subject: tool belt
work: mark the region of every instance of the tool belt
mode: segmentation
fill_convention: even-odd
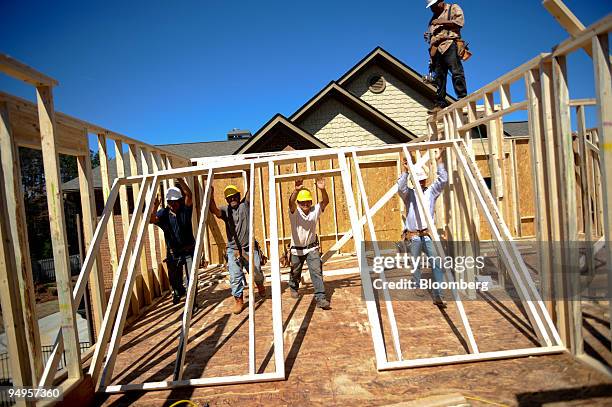
[[[456,39],[455,41],[457,45],[457,52],[462,61],[467,61],[472,55],[472,54],[469,50],[468,43],[461,39]]]
[[[456,43],[457,49],[457,54],[462,61],[466,61],[473,55],[469,50],[469,45],[466,41],[459,37],[460,38],[444,38],[439,41],[440,43],[447,40],[452,40]],[[430,48],[430,57],[433,58],[438,50],[438,45],[432,45]]]
[[[174,249],[169,247],[167,248],[168,253],[171,257],[175,257],[187,255],[193,255],[193,252],[195,247],[195,243],[178,249]]]
[[[319,245],[319,243],[318,236],[317,236],[314,242],[306,246],[291,246],[290,249],[302,250],[306,250],[311,248],[318,247]]]
[[[234,249],[234,255],[236,259],[238,259],[242,258],[243,262],[244,261],[247,265],[249,261],[249,253],[248,255],[249,246],[246,246],[241,249]],[[260,266],[264,266],[267,262],[267,257],[263,255],[260,249],[259,244],[256,240],[255,242],[255,250],[259,252],[260,258]]]
[[[402,240],[407,241],[411,240],[414,237],[429,237],[431,240],[431,236],[428,230],[429,229],[421,229],[423,230],[412,231],[404,230],[402,234]]]

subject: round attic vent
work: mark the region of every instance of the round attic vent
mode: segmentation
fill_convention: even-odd
[[[372,76],[371,76],[368,81],[369,90],[373,92],[374,93],[381,93],[385,90],[386,86],[386,82],[383,76],[377,74]]]

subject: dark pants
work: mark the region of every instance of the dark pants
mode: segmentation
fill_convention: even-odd
[[[299,256],[297,255],[291,254],[291,274],[289,284],[290,288],[297,291],[301,280],[301,275],[304,262],[307,263],[314,289],[314,295],[315,299],[325,299],[325,291],[322,272],[322,261],[319,249],[315,249],[307,254]]]
[[[168,269],[169,280],[172,287],[174,296],[183,296],[186,292],[183,282],[183,269],[185,272],[188,283],[189,281],[189,274],[192,266],[193,258],[191,254],[177,255],[172,255],[168,254],[166,261]]]
[[[450,70],[454,89],[457,98],[461,99],[467,96],[467,91],[465,77],[461,59],[458,55],[456,42],[453,42],[443,55],[438,50],[432,59],[433,65],[433,70],[435,74],[437,91],[436,100],[436,105],[442,107],[447,106],[446,97],[446,88],[448,71]]]

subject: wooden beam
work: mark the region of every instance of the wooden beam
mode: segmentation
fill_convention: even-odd
[[[562,27],[564,29],[574,38],[580,35],[585,30],[585,26],[581,22],[563,2],[562,0],[543,0],[542,4],[552,15]],[[591,57],[593,56],[591,46],[590,44],[583,46],[586,53]]]
[[[420,184],[416,177],[416,169],[409,153],[407,149],[404,149],[404,156],[407,161],[410,170],[409,175],[412,181],[416,195],[419,214],[423,214],[426,220],[427,228],[431,234],[435,252],[438,257],[442,258],[446,257],[434,220],[425,201],[424,193]],[[467,346],[471,354],[478,354],[479,350],[461,300],[456,290],[452,288],[451,292],[467,337]],[[453,273],[449,270],[445,270],[447,280],[451,283],[455,280]]]
[[[98,147],[100,166],[100,170],[102,186],[103,198],[106,202],[108,200],[110,193],[110,183],[111,185],[109,170],[108,166],[109,164],[107,142],[106,134],[98,134]],[[118,263],[117,244],[116,233],[114,225],[114,221],[111,221],[111,225],[107,229],[107,235],[110,259],[110,265],[115,276]]]
[[[101,241],[108,223],[112,216],[112,211],[119,192],[119,182],[116,178],[110,193],[110,194],[95,231],[90,246],[89,246],[77,281],[73,291],[73,296],[74,300],[73,304],[75,313],[79,304],[85,293],[87,282],[96,257],[99,252]],[[55,355],[63,353],[63,338],[61,330],[56,337],[52,353],[47,362],[40,382],[39,387],[43,387],[52,385],[55,373],[58,369],[59,357]],[[93,349],[99,347],[100,340],[99,337]]]
[[[570,38],[557,45],[553,50],[552,56],[562,56],[567,55],[577,50],[586,46],[591,43],[593,37],[609,33],[612,29],[612,14],[608,14],[607,16],[587,27],[580,34],[575,37]]]
[[[343,234],[342,238],[337,241],[327,252],[323,254],[322,258],[322,262],[325,263],[345,245],[353,237],[353,233],[352,229]],[[396,196],[398,188],[396,182],[370,209],[369,213],[372,217],[391,199]],[[365,215],[359,218],[359,223],[360,227],[366,224],[367,220]]]
[[[185,164],[190,163],[186,157],[182,157],[164,149],[144,143],[138,140],[134,139],[97,125],[56,111],[56,122],[58,126],[64,127],[77,133],[86,128],[89,133],[96,134],[104,134],[109,138],[120,141],[125,144],[135,144],[171,156]],[[37,118],[37,105],[25,99],[0,91],[0,100],[6,102],[23,113]],[[82,148],[82,143],[78,149],[69,149],[61,145],[58,146],[58,152],[64,154],[81,155],[85,152]],[[30,147],[39,149],[42,147],[38,144]]]
[[[276,374],[285,378],[285,373],[282,319],[282,311],[280,299],[281,298],[280,263],[276,260],[280,258],[278,247],[278,228],[277,219],[275,169],[274,162],[270,161],[268,164],[268,178],[269,208],[270,230],[270,252],[272,285],[271,283],[272,298],[273,304],[276,298],[277,306],[272,307],[273,326],[274,338],[274,351]]]
[[[144,236],[151,214],[156,193],[159,183],[157,176],[154,176],[152,182],[143,186],[141,192],[142,196],[146,190],[146,202],[144,211],[139,210],[138,213],[134,213],[133,217],[139,225],[136,237],[127,269],[127,273],[119,307],[117,311],[117,317],[114,323],[113,331],[109,343],[109,349],[107,357],[103,367],[103,372],[100,381],[101,385],[107,385],[112,376],[116,359],[118,353],[128,311],[129,296],[133,294],[133,289],[136,279],[136,275],[137,263],[141,256],[144,244]]]
[[[438,141],[424,142],[415,144],[411,143],[383,145],[384,146],[351,147],[320,149],[309,153],[312,158],[323,159],[336,158],[338,153],[347,154],[351,154],[354,150],[360,158],[375,155],[391,154],[401,152],[405,145],[410,151],[414,151],[429,148],[440,148],[452,146],[453,141]],[[236,156],[232,156],[232,158],[227,160],[218,162],[213,160],[207,164],[197,166],[178,168],[174,169],[170,168],[160,172],[157,174],[161,180],[167,180],[171,182],[178,177],[184,177],[205,174],[209,168],[221,168],[225,171],[230,171],[245,170],[249,168],[251,161],[248,161],[236,163]],[[272,157],[256,158],[252,160],[256,168],[267,167],[269,162],[273,159],[276,165],[291,164],[295,162],[302,162],[305,156],[305,152],[299,151],[294,152],[277,157]],[[131,176],[126,179],[127,183],[140,182],[143,176]]]
[[[3,294],[0,298],[4,326],[6,331],[6,336],[11,376],[13,386],[22,386],[33,387],[33,373],[30,365],[28,344],[24,314],[20,297],[20,288],[14,249],[17,245],[11,233],[11,228],[9,222],[9,214],[7,206],[7,194],[5,189],[12,188],[12,184],[7,183],[3,170],[4,166],[0,166],[0,179],[2,183],[0,187],[0,290]]]
[[[151,267],[148,266],[147,259],[146,250],[143,249],[141,259],[141,272],[143,272],[144,288],[144,299],[146,304],[148,305],[152,303],[155,296],[155,290],[156,282],[154,277],[157,272],[157,260],[154,237],[155,231],[155,226],[152,224],[148,224],[147,229],[149,242],[150,254],[149,258]],[[139,148],[141,168],[143,174],[150,174],[150,164],[147,157],[148,153],[145,149]],[[144,271],[142,267],[144,264]]]
[[[556,333],[551,321],[547,319],[548,315],[545,310],[533,303],[541,303],[539,295],[533,284],[533,282],[518,250],[513,244],[511,235],[505,226],[495,203],[482,178],[474,161],[467,158],[462,152],[459,146],[455,146],[455,153],[466,177],[489,224],[493,236],[498,245],[503,260],[509,271],[509,275],[524,305],[533,329],[541,342],[545,346],[551,346],[552,344],[549,333]]]
[[[362,227],[359,221],[356,204],[351,182],[350,174],[345,155],[342,153],[338,153],[337,158],[341,174],[348,212],[350,219],[361,277],[364,297],[369,320],[377,367],[378,369],[387,362],[386,351],[377,307],[367,261],[363,244],[363,238]]]
[[[21,80],[36,87],[51,87],[56,86],[60,83],[58,81],[15,59],[5,54],[0,54],[0,71],[16,79]]]
[[[231,384],[261,383],[263,382],[285,380],[284,368],[282,373],[267,373],[252,375],[242,375],[194,379],[182,380],[177,382],[175,381],[150,382],[142,384],[114,385],[99,388],[100,392],[112,394],[115,393],[121,393],[131,391],[147,391],[197,387],[226,385]]]
[[[608,34],[594,37],[592,41],[593,58],[597,106],[598,128],[601,163],[601,172],[603,192],[603,235],[609,243],[612,239],[612,126],[612,83],[611,66],[609,56],[610,52]],[[612,265],[612,248],[610,244],[606,244],[606,257],[608,265]],[[608,293],[612,293],[612,267],[608,267]],[[612,312],[612,301],[609,302],[610,309]],[[610,319],[612,323],[612,313]]]
[[[584,106],[595,106],[597,103],[596,99],[592,98],[588,98],[590,99],[574,99],[570,100],[569,104],[571,107]]]
[[[156,242],[158,236],[162,236],[159,233],[161,229],[156,227],[152,223],[149,227],[150,256],[153,274],[153,286],[152,297],[161,296],[163,292],[162,278],[160,269],[161,259],[158,259]],[[149,169],[149,173],[156,173],[158,169],[154,154],[151,150],[151,152],[146,152],[145,159],[150,162]],[[164,202],[163,198],[160,202]],[[195,197],[195,190],[194,195]]]
[[[519,194],[519,177],[516,153],[517,155],[516,144],[516,140],[510,140],[511,149],[510,158],[510,176],[509,183],[511,195],[512,209],[514,228],[515,233],[517,237],[522,237],[521,212]]]
[[[9,214],[8,218],[15,256],[16,270],[19,282],[19,290],[23,312],[23,316],[26,326],[27,345],[31,368],[33,383],[36,383],[43,373],[42,362],[42,350],[36,308],[32,269],[26,220],[24,199],[22,191],[21,168],[18,148],[13,137],[8,108],[5,103],[0,103],[0,158],[4,175],[3,182],[6,189],[6,206]]]
[[[131,243],[134,239],[139,218],[141,216],[144,203],[144,193],[151,180],[149,177],[145,177],[142,182],[139,193],[134,205],[134,212],[131,218],[127,236],[125,240],[116,274],[109,298],[106,311],[98,337],[95,347],[95,349],[88,373],[93,379],[96,384],[99,380],[100,374],[108,340],[110,336],[112,327],[115,322],[117,310],[119,307],[120,296],[126,279],[127,271],[128,255],[131,259]]]
[[[147,303],[147,299],[142,297],[147,295],[141,293],[139,289],[140,285],[138,279],[138,273],[136,276],[136,282],[133,286],[133,295],[130,300],[131,310],[134,315],[138,315],[140,312],[140,308],[145,306]],[[131,174],[141,174],[145,176],[142,172],[138,170],[139,148],[136,144],[129,144],[128,147],[130,170]],[[143,279],[147,272],[146,260],[143,256],[140,260],[140,275]],[[139,186],[135,183],[132,187],[133,202],[136,202],[139,191]]]
[[[437,117],[442,117],[446,114],[450,113],[452,110],[465,107],[471,102],[475,102],[484,97],[486,93],[496,92],[501,84],[508,84],[514,82],[522,77],[526,71],[538,67],[542,61],[549,57],[550,54],[542,53],[509,72],[503,75],[494,81],[484,86],[466,97],[461,99],[440,111],[437,115]],[[435,120],[431,116],[430,121]]]
[[[68,249],[60,173],[59,158],[55,145],[56,129],[52,91],[50,87],[37,87],[37,94],[41,139],[43,151],[43,163],[46,187],[51,237],[58,295],[60,323],[64,344],[67,370],[70,378],[78,379],[82,377],[79,342],[73,303],[70,266],[69,267]]]
[[[545,119],[543,116],[546,109],[543,105],[542,92],[542,84],[540,80],[540,72],[537,68],[525,73],[526,96],[529,102],[528,119],[530,139],[529,144],[531,150],[532,168],[532,180],[534,187],[536,241],[540,274],[540,289],[548,311],[552,314],[552,291],[551,283],[553,270],[551,261],[550,230],[550,216],[548,212],[547,185],[546,179],[547,171],[546,155],[545,151],[546,145],[545,138],[547,134],[544,123]]]
[[[197,296],[198,272],[200,260],[203,250],[204,242],[203,238],[206,232],[206,223],[209,211],[211,192],[211,186],[214,181],[212,168],[208,174],[204,195],[202,198],[202,210],[197,229],[197,233],[191,267],[189,271],[189,281],[185,303],[180,334],[174,373],[174,380],[178,381],[182,380],[184,363],[189,339],[189,332],[194,305],[195,297]],[[180,270],[181,274],[182,277],[182,270]]]
[[[85,247],[89,247],[92,242],[95,227],[97,220],[92,168],[90,154],[77,157],[77,162],[79,178],[81,205],[83,217],[83,240]],[[95,263],[92,268],[90,275],[89,283],[91,292],[93,317],[94,321],[95,331],[99,331],[106,307],[103,272],[101,256],[97,253]],[[91,343],[95,342],[92,336]]]
[[[446,356],[431,358],[427,358],[397,362],[388,362],[379,370],[391,370],[431,366],[465,363],[469,363],[481,361],[525,357],[561,353],[567,350],[562,346],[549,346],[551,347],[532,348],[508,350],[485,352],[477,354],[457,355]]]
[[[263,250],[266,257],[269,257],[268,247],[266,243],[267,239],[266,217],[265,212],[265,205],[263,183],[263,170],[260,166],[258,169],[258,184],[260,205],[261,219],[261,223],[263,239]]]
[[[576,106],[577,135],[578,137],[580,164],[579,162],[582,199],[582,208],[583,228],[585,235],[586,263],[588,270],[589,276],[594,276],[595,272],[595,262],[593,249],[593,245],[591,201],[592,192],[588,180],[589,176],[588,167],[588,158],[590,154],[587,148],[586,133],[586,123],[585,110],[584,106]]]
[[[333,212],[332,210],[334,225],[335,240],[336,244],[339,240],[338,225],[338,210],[337,206],[336,195],[335,178],[330,176],[331,188],[331,200]],[[333,159],[330,159],[329,162],[330,168],[334,167],[333,163]]]
[[[284,182],[294,181],[300,179],[304,180],[309,179],[314,179],[327,176],[333,177],[335,175],[339,175],[340,171],[336,169],[329,169],[325,170],[322,170],[291,174],[279,175],[275,177],[277,183]]]
[[[461,126],[458,130],[460,133],[464,133],[471,129],[490,122],[495,119],[497,119],[514,112],[527,109],[528,105],[528,101],[523,101],[512,104],[505,108],[500,110],[494,111],[492,108],[491,113],[485,113],[485,116]]]
[[[381,252],[377,240],[374,224],[371,216],[369,215],[370,209],[364,182],[356,153],[353,153],[353,163],[359,190],[370,235],[371,244],[373,245],[375,256],[379,258],[381,257]],[[387,312],[388,320],[391,330],[393,344],[397,360],[403,360],[402,355],[398,328],[393,307],[393,303],[391,297],[387,288],[383,288],[383,296]],[[384,271],[381,271],[380,278],[384,287],[386,287],[386,279]]]
[[[499,127],[499,123],[496,119],[487,124],[488,141],[490,154],[489,157],[489,161],[491,180],[491,184],[493,187],[494,194],[498,207],[503,211],[504,186],[502,176],[502,168],[503,150],[500,155],[501,146],[499,144],[500,133],[504,131]],[[490,115],[492,112],[494,101],[493,94],[488,92],[485,96],[485,114]]]
[[[249,173],[249,185],[248,189],[249,193],[249,252],[248,259],[249,281],[249,305],[248,303],[249,315],[248,327],[249,333],[249,339],[248,343],[249,349],[249,374],[256,374],[256,350],[255,346],[256,342],[255,335],[255,293],[254,288],[255,284],[254,275],[254,256],[255,248],[254,227],[255,223],[254,218],[254,201],[255,179],[255,167],[252,163]],[[208,212],[208,206],[205,211]]]
[[[565,343],[575,355],[582,353],[582,320],[581,305],[578,297],[580,290],[580,276],[576,256],[571,253],[575,248],[573,243],[578,241],[577,221],[576,184],[572,136],[566,56],[553,57],[553,85],[555,100],[554,106],[556,121],[556,130],[555,141],[557,150],[559,190],[560,198],[558,203],[560,211],[562,264],[556,279],[558,304],[567,311],[565,319],[560,321],[568,330],[565,339]]]

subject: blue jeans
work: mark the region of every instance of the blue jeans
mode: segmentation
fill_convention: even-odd
[[[314,296],[316,300],[325,299],[325,291],[322,272],[322,262],[319,249],[318,248],[305,255],[298,256],[298,255],[291,254],[291,273],[289,283],[290,288],[296,291],[298,290],[301,279],[302,270],[304,262],[307,263],[314,290]]]
[[[235,253],[235,249],[227,247],[227,257],[232,295],[239,298],[243,296],[243,291],[245,284],[245,279],[243,269],[249,270],[248,260],[244,257],[237,257]],[[253,258],[254,280],[257,286],[264,283],[264,277],[261,269],[260,258],[260,254],[258,250],[254,250]],[[243,252],[248,255],[249,251],[248,249],[243,249]]]
[[[183,271],[184,269],[188,285],[189,283],[189,274],[192,266],[193,258],[191,254],[185,255],[172,255],[168,253],[166,263],[168,268],[169,280],[173,290],[174,296],[180,296],[185,295],[186,291],[183,282]]]
[[[418,237],[420,236],[413,236],[410,241],[410,251],[413,258],[419,257],[423,251],[428,257],[432,257],[436,255],[433,246],[433,242],[429,236]],[[440,283],[444,281],[444,277],[443,272],[438,265],[436,261],[434,261],[433,272],[434,281]],[[414,270],[414,278],[416,282],[420,284],[421,274],[420,262],[418,267]],[[438,287],[433,290],[434,296],[441,296],[441,291]]]

